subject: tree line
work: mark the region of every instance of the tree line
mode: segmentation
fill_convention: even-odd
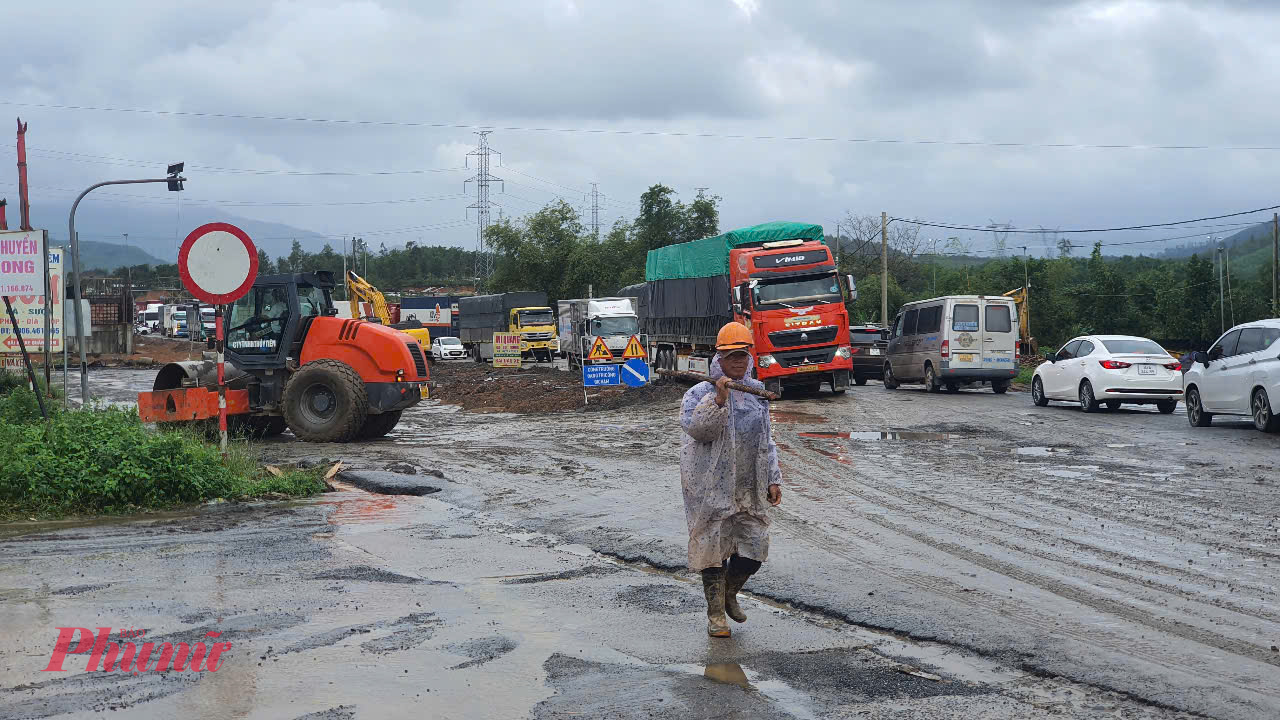
[[[1057,257],[974,257],[968,242],[954,237],[941,247],[920,237],[919,227],[895,221],[887,231],[890,320],[903,303],[942,295],[963,294],[999,295],[1030,283],[1031,332],[1043,346],[1054,346],[1075,335],[1090,333],[1141,334],[1187,350],[1214,340],[1224,326],[1275,315],[1272,305],[1269,262],[1231,263],[1230,287],[1219,301],[1218,277],[1212,257],[1198,255],[1175,259],[1103,256],[1097,244],[1088,257],[1073,257],[1071,242],[1057,242]],[[639,211],[633,220],[619,221],[597,236],[574,207],[559,199],[523,217],[503,220],[488,227],[487,239],[494,256],[494,272],[481,292],[536,290],[547,293],[549,300],[616,294],[622,287],[643,281],[648,250],[718,234],[720,197],[701,190],[686,204],[671,187],[655,183],[640,196]],[[411,293],[435,286],[471,286],[474,282],[477,252],[451,246],[407,245],[373,249],[359,241],[346,263],[387,294]],[[837,253],[841,272],[854,275],[861,293],[849,307],[853,323],[880,323],[880,216],[850,214],[826,240]],[[344,256],[327,243],[319,252],[308,252],[295,240],[289,254],[273,259],[259,249],[259,274],[328,270],[341,277]],[[174,265],[132,267],[134,287],[147,287],[178,274]]]

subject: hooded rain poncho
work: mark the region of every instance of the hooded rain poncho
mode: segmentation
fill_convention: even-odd
[[[716,405],[714,381],[724,376],[718,353],[709,369],[712,382],[701,382],[685,393],[682,405],[681,424],[685,434],[681,457],[681,476],[689,535],[688,562],[691,571],[721,566],[724,560],[734,554],[761,562],[767,561],[769,517],[768,486],[782,483],[776,447],[772,439],[768,400],[732,389],[724,407]],[[753,357],[741,383],[763,389],[764,384],[750,376],[754,361]]]

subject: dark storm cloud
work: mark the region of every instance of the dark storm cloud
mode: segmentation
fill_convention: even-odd
[[[1280,19],[1271,3],[925,1],[908,3],[753,0],[639,3],[557,0],[502,3],[350,0],[256,2],[232,0],[205,6],[139,0],[108,5],[94,2],[28,3],[6,9],[6,27],[23,27],[0,44],[0,60],[8,70],[0,100],[295,116],[590,129],[702,131],[721,134],[1011,142],[1277,144],[1277,106],[1265,90],[1280,80]],[[1270,169],[1280,153],[1044,149],[740,140],[509,131],[494,132],[491,143],[502,150],[507,195],[494,194],[507,214],[528,212],[559,195],[580,206],[592,181],[608,195],[607,219],[631,215],[640,191],[661,180],[688,196],[700,185],[722,195],[725,227],[784,217],[830,223],[850,210],[979,222],[994,218],[1024,225],[1076,226],[1204,214],[1266,204]],[[32,122],[32,147],[95,155],[235,168],[284,170],[458,168],[475,139],[469,129],[270,122],[10,108]],[[456,196],[468,172],[450,171],[412,176],[339,178],[192,173],[189,202],[229,199],[319,203],[312,207],[236,208],[236,212],[334,234],[433,225],[465,219],[468,199],[327,208],[326,202]],[[69,202],[67,189],[136,169],[107,161],[35,153],[31,181],[52,199]],[[426,231],[423,242],[471,243],[473,229]],[[406,233],[385,236],[389,243],[419,238]]]

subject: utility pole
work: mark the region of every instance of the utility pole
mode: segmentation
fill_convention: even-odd
[[[493,131],[483,130],[475,133],[479,138],[477,148],[467,153],[468,165],[470,156],[475,156],[477,160],[476,174],[464,182],[464,193],[467,183],[476,183],[477,200],[467,208],[477,210],[477,252],[475,270],[478,284],[486,283],[493,270],[494,260],[487,241],[487,231],[490,213],[489,186],[490,182],[502,182],[501,178],[489,175],[490,154],[501,154],[488,146],[488,135]]]
[[[128,317],[130,325],[133,325],[134,317],[132,277],[131,273],[132,269],[132,265],[129,261],[129,255],[128,250],[129,246],[128,239],[128,233],[122,233],[126,250],[125,261],[126,259],[126,292],[130,304],[128,310]]]
[[[1028,257],[1028,246],[1019,246],[1023,250],[1024,258],[1024,310],[1026,321],[1027,347],[1027,354],[1031,353],[1031,325],[1030,292],[1031,288],[1029,280]]]
[[[599,241],[599,200],[598,183],[591,183],[592,188],[591,193],[591,226],[593,239]]]
[[[882,210],[882,226],[881,230],[882,248],[882,282],[881,323],[888,328],[887,310],[888,304],[887,292],[888,288],[887,240],[887,213]]]
[[[1218,269],[1220,289],[1220,334],[1225,332],[1225,299],[1223,279],[1224,275],[1223,253],[1225,249],[1220,239],[1216,254],[1218,262]]]
[[[1273,268],[1272,277],[1273,301],[1272,312],[1273,316],[1280,316],[1280,295],[1278,295],[1278,286],[1280,286],[1280,214],[1273,213]]]
[[[936,295],[937,289],[936,282],[937,260],[936,244],[938,239],[934,238],[930,238],[931,246],[931,257],[933,274],[933,278],[931,288],[931,294]]]

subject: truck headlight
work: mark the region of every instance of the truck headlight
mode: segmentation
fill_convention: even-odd
[[[778,363],[772,355],[767,354],[759,357],[758,362],[759,367],[763,369],[770,367]]]
[[[847,359],[851,357],[852,354],[849,346],[840,346],[835,353],[836,357],[843,359]]]

